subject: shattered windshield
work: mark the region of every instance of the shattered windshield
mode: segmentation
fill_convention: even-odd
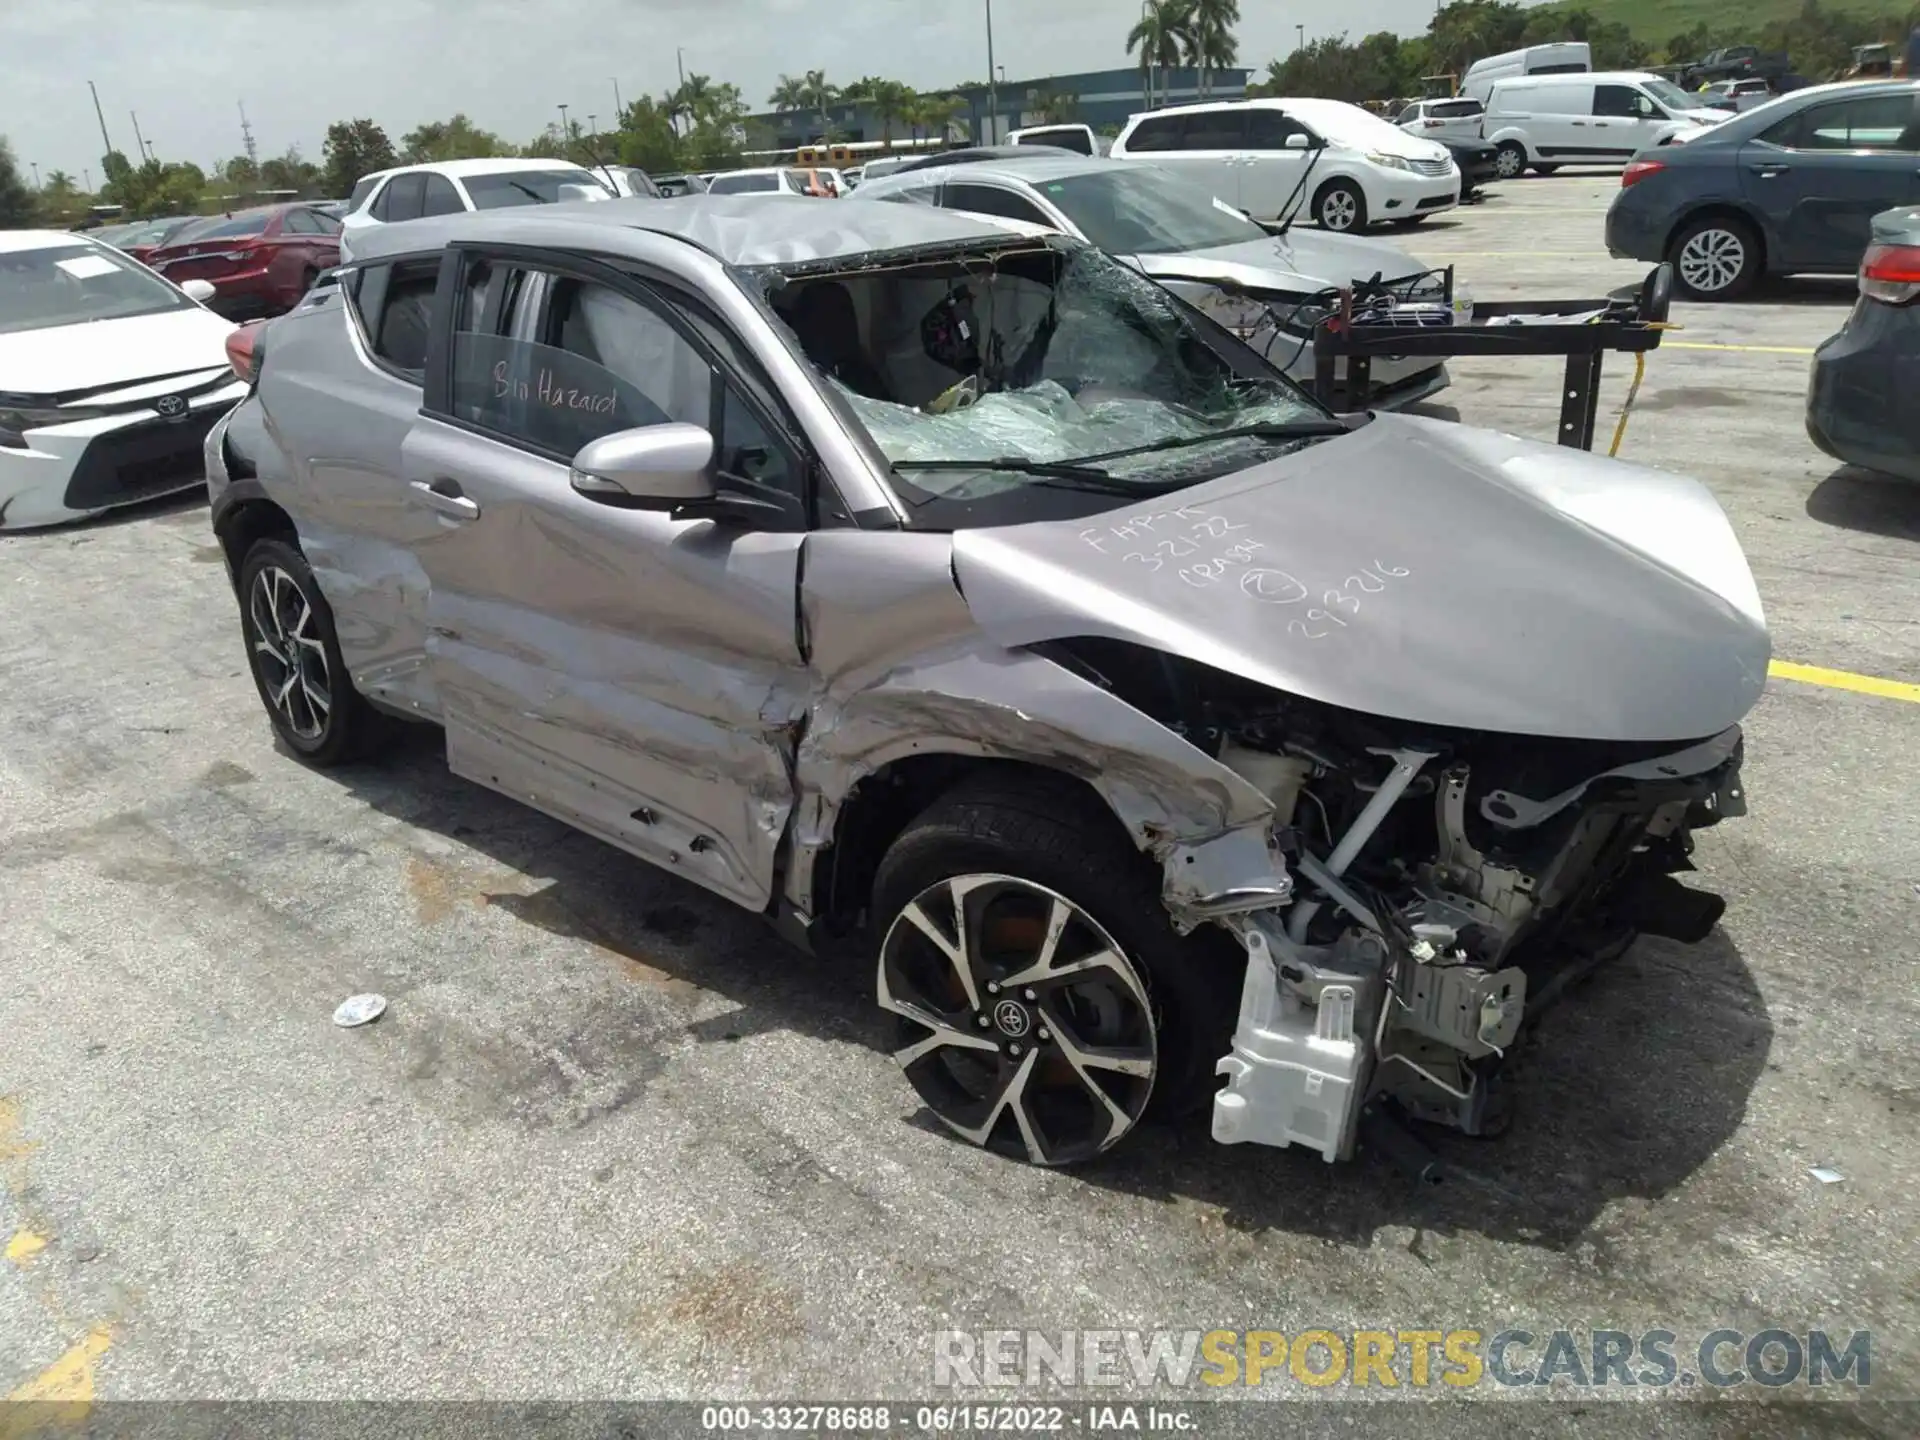
[[[863,426],[893,469],[892,486],[919,526],[938,528],[1021,522],[1074,508],[1083,513],[1198,483],[1339,430],[1339,423],[1277,372],[1146,278],[1093,248],[1041,242],[1025,248],[793,279],[773,290],[771,303],[844,412]]]

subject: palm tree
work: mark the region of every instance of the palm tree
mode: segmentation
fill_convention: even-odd
[[[687,76],[681,85],[667,96],[667,108],[676,121],[683,117],[687,120],[689,131],[710,106],[713,94],[713,84],[711,77],[695,73]]]
[[[1162,100],[1165,96],[1164,76],[1167,69],[1181,64],[1191,0],[1147,0],[1141,18],[1128,33],[1126,44],[1129,53],[1138,48],[1143,76],[1143,90],[1148,109],[1153,107],[1154,73],[1157,68],[1163,77]]]
[[[890,80],[880,80],[871,85],[868,102],[882,123],[883,131],[883,143],[887,151],[891,150],[894,125],[905,121],[910,114],[916,98],[913,90],[903,83]]]
[[[775,88],[769,97],[768,103],[776,113],[797,112],[808,108],[809,98],[806,79],[791,77],[782,72]]]
[[[1186,16],[1184,41],[1188,62],[1198,68],[1200,94],[1204,97],[1210,94],[1212,71],[1232,63],[1237,59],[1237,43],[1230,28],[1240,21],[1239,0],[1191,0]]]
[[[828,109],[840,96],[837,88],[828,83],[823,70],[808,70],[799,85],[802,102],[818,114],[823,132],[829,127]]]

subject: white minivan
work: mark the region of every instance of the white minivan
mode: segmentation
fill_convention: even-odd
[[[1705,107],[1700,97],[1650,73],[1622,71],[1540,76],[1496,82],[1482,124],[1483,139],[1497,149],[1496,169],[1501,178],[1512,178],[1528,168],[1545,175],[1566,164],[1624,164],[1642,149],[1661,145],[1727,119],[1728,112]]]
[[[1414,136],[1353,104],[1321,98],[1293,99],[1263,98],[1173,107],[1133,115],[1112,146],[1111,157],[1143,159],[1206,179],[1219,200],[1264,221],[1275,221],[1304,203],[1306,214],[1327,230],[1356,232],[1376,223],[1412,224],[1458,205],[1461,172],[1446,147]]]
[[[1460,84],[1460,94],[1486,102],[1497,81],[1532,76],[1592,71],[1591,50],[1587,42],[1558,42],[1531,46],[1476,61],[1468,69]]]

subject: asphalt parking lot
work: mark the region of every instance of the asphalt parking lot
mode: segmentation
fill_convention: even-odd
[[[1920,1184],[1920,703],[1854,689],[1856,675],[1920,684],[1920,490],[1835,467],[1802,432],[1807,353],[1841,323],[1852,285],[1807,281],[1732,307],[1686,306],[1649,367],[1620,455],[1704,478],[1725,505],[1754,565],[1780,660],[1829,683],[1775,679],[1747,724],[1749,815],[1701,837],[1702,881],[1730,898],[1723,929],[1698,948],[1645,941],[1545,1022],[1515,1127],[1503,1140],[1444,1144],[1457,1181],[1423,1192],[1373,1156],[1348,1166],[1157,1130],[1088,1171],[1049,1174],[968,1149],[931,1125],[884,1053],[867,974],[800,957],[726,903],[446,774],[429,733],[395,760],[319,775],[277,751],[243,665],[234,607],[201,504],[173,503],[81,527],[0,539],[0,1380],[0,1392],[56,1399],[910,1397],[930,1394],[933,1331],[981,1328],[1620,1328],[1872,1331],[1875,1392],[1920,1397],[1920,1252],[1911,1199]],[[1615,176],[1566,175],[1497,187],[1495,199],[1399,237],[1417,256],[1455,265],[1479,298],[1600,294],[1645,273],[1604,256],[1599,225]],[[1558,361],[1462,364],[1429,411],[1548,440],[1558,420]],[[329,1023],[342,997],[371,989],[389,997],[388,1015],[361,1031]],[[1907,1424],[1853,1405],[1822,1434],[1911,1434]],[[1604,450],[1633,363],[1611,359],[1600,426]],[[1777,1421],[1745,1406],[1723,1433],[1771,1434]],[[1572,1421],[1551,1400],[1527,1412],[1529,1434]]]

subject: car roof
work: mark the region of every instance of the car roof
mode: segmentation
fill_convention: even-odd
[[[89,245],[100,244],[91,235],[75,232],[52,230],[0,230],[0,253],[11,253],[50,248],[71,246],[76,244]]]
[[[645,233],[669,236],[700,248],[727,265],[749,268],[800,264],[884,252],[1008,238],[1004,228],[951,211],[912,204],[801,205],[763,194],[721,195],[703,194],[663,199],[635,198],[470,212],[410,220],[403,225],[379,226],[354,242],[356,262],[438,250],[452,242],[496,242],[578,247],[603,252],[642,251],[630,238]]]
[[[426,172],[455,177],[555,169],[589,169],[572,161],[554,158],[510,157],[487,157],[396,166],[364,176],[361,181],[376,180],[403,173]]]

